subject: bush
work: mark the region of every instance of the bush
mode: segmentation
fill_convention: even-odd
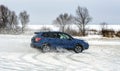
[[[108,38],[113,37],[114,37],[115,33],[115,31],[111,29],[102,29],[101,33],[103,36],[104,37],[110,37]]]
[[[116,34],[117,37],[120,37],[120,32],[119,30]]]
[[[21,27],[17,26],[16,27],[15,29],[11,29],[10,27],[10,29],[8,28],[0,29],[0,34],[10,34],[14,35],[18,34],[22,34],[22,32]]]
[[[64,30],[64,31],[69,34],[73,36],[81,36],[83,34],[79,34],[81,33],[77,31],[73,29],[72,29],[69,27]]]
[[[89,29],[88,31],[87,29],[87,34],[94,35],[99,34],[97,30],[93,29]]]

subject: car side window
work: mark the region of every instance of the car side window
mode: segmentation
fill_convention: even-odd
[[[51,39],[52,38],[58,38],[58,34],[56,33],[49,33]]]
[[[49,34],[47,33],[43,33],[42,36],[45,37],[49,37]]]
[[[70,39],[70,37],[68,35],[64,34],[60,33],[62,34],[59,34],[60,37],[58,38],[63,39]]]

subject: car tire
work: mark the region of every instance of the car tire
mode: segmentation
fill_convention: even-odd
[[[74,51],[77,53],[81,53],[83,50],[82,46],[78,45],[74,48]]]
[[[47,53],[45,52],[50,52],[51,51],[51,47],[47,44],[44,44],[41,49],[42,49],[42,52]]]

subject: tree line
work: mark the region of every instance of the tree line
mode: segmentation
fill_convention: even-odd
[[[58,29],[62,32],[66,32],[69,33],[73,35],[76,34],[76,35],[85,36],[86,34],[87,28],[86,30],[86,25],[90,22],[92,21],[92,17],[89,14],[89,12],[87,8],[86,7],[82,7],[78,6],[76,10],[76,15],[74,16],[70,14],[66,13],[63,13],[61,14],[57,17],[56,18],[53,22],[54,25],[59,26],[60,29]],[[9,33],[13,33],[13,34],[17,32],[18,33],[23,33],[25,30],[25,26],[26,28],[27,22],[28,24],[30,20],[29,19],[29,13],[28,15],[27,11],[24,11],[20,12],[18,16],[16,15],[15,11],[12,11],[7,7],[3,5],[0,5],[0,33],[2,33],[6,32],[7,34]],[[78,32],[74,30],[71,30],[71,29],[70,25],[74,25],[73,24],[77,26],[78,28]],[[103,22],[101,25],[102,31],[105,29],[106,32],[106,23]],[[40,28],[46,30],[50,30],[50,29],[43,27],[45,28]],[[21,25],[21,27],[18,26]]]
[[[53,21],[53,25],[54,24],[60,27],[60,31],[63,32],[65,32],[66,27],[65,29],[65,27],[72,24],[76,25],[79,29],[79,33],[81,36],[85,36],[86,34],[86,25],[92,20],[91,16],[90,16],[87,8],[86,7],[82,7],[78,6],[78,8],[76,10],[76,16],[70,15],[67,13],[61,14]],[[68,27],[68,29],[69,29],[69,28]]]
[[[3,5],[0,5],[0,32],[4,32],[2,31],[9,33],[10,31],[13,32],[21,32],[19,31],[24,32],[24,30],[26,26],[26,25],[29,21],[29,13],[28,15],[26,11],[24,11],[20,12],[18,17],[15,12],[16,11],[10,11],[12,10],[8,9],[9,8]],[[19,20],[21,23],[21,25],[22,27],[17,26],[19,25]]]

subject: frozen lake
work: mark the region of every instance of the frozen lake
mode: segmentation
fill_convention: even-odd
[[[32,36],[30,35],[15,35],[17,36],[9,35],[0,35],[0,71],[120,71],[120,39],[112,39],[90,38],[89,37],[83,38],[81,39],[85,39],[90,44],[90,48],[82,53],[77,54],[72,51],[64,51],[45,53],[40,52],[40,50],[36,49],[30,47],[30,41]],[[77,38],[79,38],[78,36]]]

